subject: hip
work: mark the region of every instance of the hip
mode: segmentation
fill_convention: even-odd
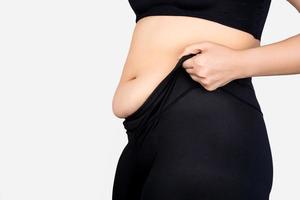
[[[134,112],[125,118],[123,122],[128,138],[127,150],[131,151],[139,169],[156,169],[161,174],[173,174],[169,177],[176,177],[180,179],[174,179],[174,183],[194,184],[190,178],[197,180],[197,184],[202,184],[208,187],[202,191],[213,189],[227,193],[228,197],[234,194],[237,199],[245,198],[245,194],[250,195],[252,199],[267,199],[272,185],[273,166],[270,145],[262,111],[256,97],[251,77],[235,80],[213,91],[208,91],[199,84],[192,80],[181,66],[182,62],[191,55],[187,55],[181,58],[172,70],[155,88],[143,104]],[[151,177],[153,185],[164,182]],[[224,185],[215,185],[221,180]],[[148,191],[147,182],[143,191]]]

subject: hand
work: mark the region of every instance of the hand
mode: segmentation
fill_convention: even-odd
[[[199,82],[206,90],[211,91],[216,89],[239,77],[241,69],[241,51],[219,44],[212,42],[202,42],[187,46],[179,57],[192,53],[198,54],[184,61],[182,65],[185,69],[190,75],[193,80]]]

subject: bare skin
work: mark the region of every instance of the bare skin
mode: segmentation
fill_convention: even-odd
[[[237,78],[255,76],[289,74],[300,73],[300,58],[298,52],[300,52],[300,34],[285,40],[275,43],[263,46],[260,45],[260,41],[255,38],[249,33],[211,21],[203,19],[184,16],[150,16],[142,19],[136,24],[128,53],[121,76],[112,101],[112,108],[114,115],[120,118],[124,118],[128,116],[138,109],[159,83],[172,69],[181,56],[191,53],[198,53],[197,55],[185,61],[182,65],[190,75],[192,79],[203,85],[206,89],[211,91]],[[290,3],[300,10],[299,0],[290,0]]]

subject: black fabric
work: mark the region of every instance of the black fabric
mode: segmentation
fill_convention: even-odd
[[[129,0],[130,5],[136,15],[136,22],[142,18],[147,16],[156,15],[172,15],[198,17],[217,22],[221,24],[247,32],[251,34],[256,39],[260,40],[265,23],[268,13],[271,2],[271,0],[171,0]]]
[[[256,97],[251,77],[234,80],[224,86],[212,91],[208,91],[199,83],[193,80],[182,66],[182,62],[196,54],[190,54],[182,57],[173,69],[157,86],[141,106],[133,113],[124,119],[123,123],[128,137],[128,142],[120,156],[116,170],[114,181],[112,199],[117,200],[165,200],[169,199],[176,200],[268,200],[272,185],[273,173],[272,156],[267,132],[262,111]]]

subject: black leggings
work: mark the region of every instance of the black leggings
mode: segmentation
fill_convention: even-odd
[[[182,62],[196,54],[190,54],[182,57],[173,69],[158,85],[142,105],[134,113],[127,117],[123,122],[128,138],[128,142],[119,159],[114,180],[112,199],[117,200],[268,200],[272,185],[273,173],[272,157],[266,128],[261,109],[256,97],[251,77],[235,80],[213,91],[209,91],[192,79],[182,66]]]

